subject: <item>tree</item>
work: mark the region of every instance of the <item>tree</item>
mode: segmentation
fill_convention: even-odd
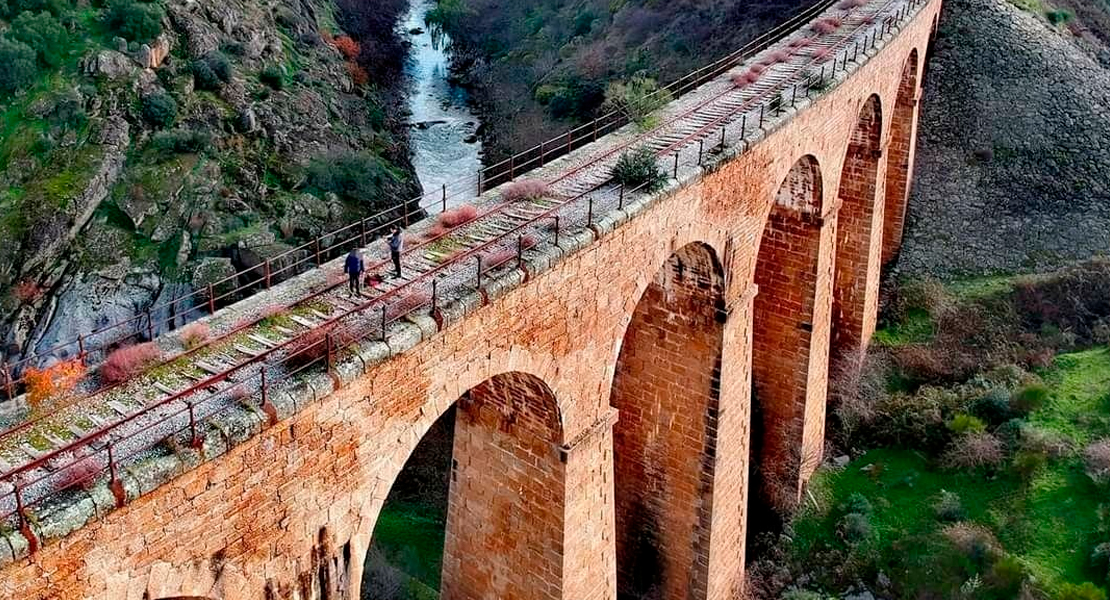
[[[107,26],[120,36],[130,41],[138,43],[145,43],[152,40],[162,33],[162,21],[164,17],[164,11],[158,5],[141,3],[134,0],[111,0],[107,15]]]
[[[176,118],[178,108],[177,103],[172,96],[163,92],[157,92],[145,96],[142,100],[142,113],[144,120],[156,127],[163,128],[172,124]]]
[[[637,76],[626,82],[614,82],[609,85],[605,94],[607,109],[622,112],[632,122],[644,129],[650,128],[653,120],[652,116],[655,111],[671,101],[672,97],[668,90],[660,88],[655,80],[650,78]]]
[[[0,37],[0,93],[14,93],[28,86],[34,79],[37,73],[36,54],[32,48],[24,43]]]
[[[25,11],[36,13],[44,11],[49,12],[52,16],[60,18],[69,12],[72,4],[67,0],[0,0],[0,15],[9,20]]]
[[[60,64],[65,52],[68,40],[68,35],[65,29],[49,12],[43,11],[36,14],[29,11],[24,11],[12,22],[11,33],[13,38],[30,46],[36,53],[38,61],[45,67],[54,67]]]
[[[434,8],[425,14],[425,24],[429,29],[433,44],[437,48],[441,47],[448,34],[457,31],[464,17],[473,12],[466,4],[466,0],[439,0]]]
[[[375,206],[383,200],[383,189],[386,184],[396,180],[395,176],[381,158],[368,151],[342,153],[316,159],[311,162],[308,169],[308,181],[311,186],[322,191],[335,193],[344,200]]]

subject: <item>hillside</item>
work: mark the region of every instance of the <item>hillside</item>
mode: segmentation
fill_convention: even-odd
[[[1037,2],[1026,11],[1003,0],[947,0],[944,6],[934,53],[929,62],[921,108],[915,176],[898,270],[905,275],[932,274],[947,277],[969,274],[1047,270],[1110,249],[1110,99],[1110,71],[1096,61],[1094,48],[1074,32],[1091,30],[1075,21],[1054,25],[1048,21],[1055,9]],[[1079,0],[1097,12],[1100,0]]]
[[[0,4],[0,284],[0,357],[15,357],[143,312],[151,303],[168,301],[243,267],[253,266],[340,224],[381,209],[387,199],[416,194],[402,130],[393,119],[394,85],[403,61],[403,47],[391,27],[405,2],[395,0],[368,7],[362,2],[321,0],[194,0],[79,2],[68,0],[3,0]]]
[[[811,4],[809,0],[769,0],[749,3],[730,0],[679,0],[665,3],[648,0],[537,0],[517,3],[500,0],[440,0],[438,8],[430,14],[431,25],[446,30],[454,41],[454,66],[459,79],[474,90],[473,98],[486,125],[482,131],[488,160],[498,161],[512,151],[523,150],[564,131],[568,124],[589,120],[603,103],[608,83],[645,75],[666,83],[731,52],[788,17],[797,8]]]

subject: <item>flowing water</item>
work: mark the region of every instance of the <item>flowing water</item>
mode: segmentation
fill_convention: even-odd
[[[481,144],[477,137],[478,119],[467,106],[467,91],[449,81],[448,43],[433,44],[432,37],[424,22],[424,14],[432,8],[435,0],[412,0],[402,25],[404,34],[412,44],[406,66],[406,73],[411,87],[408,105],[411,125],[410,140],[415,171],[426,194],[441,189],[442,185],[476,174],[481,165]]]

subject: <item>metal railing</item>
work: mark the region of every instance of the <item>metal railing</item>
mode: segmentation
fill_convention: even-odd
[[[516,268],[524,267],[525,232],[542,227],[555,235],[543,242],[559,246],[560,231],[572,217],[559,212],[587,202],[584,228],[593,226],[595,202],[620,209],[639,188],[626,189],[606,181],[576,196],[565,199],[549,209],[454,257],[396,288],[327,319],[308,334],[282,342],[233,367],[210,376],[139,411],[40,456],[29,462],[0,475],[0,522],[17,526],[36,545],[28,509],[60,491],[95,483],[107,476],[118,505],[126,501],[121,467],[168,440],[172,448],[201,447],[212,418],[244,405],[261,411],[272,424],[278,418],[272,395],[286,388],[293,378],[321,366],[334,377],[338,356],[368,338],[385,339],[392,324],[420,310],[442,320],[440,303],[444,296],[438,277],[451,268],[473,260],[475,265],[474,289],[481,291],[483,275],[516,262]],[[877,45],[878,40],[928,0],[908,0],[899,10],[850,47],[846,36],[833,56],[830,76],[835,76],[839,52],[843,51],[840,68],[847,71],[849,58]],[[697,142],[696,163],[691,153],[690,164],[703,163],[705,138],[719,125],[723,145],[730,116],[726,114],[656,151],[659,158],[674,155],[674,176],[678,175],[680,153]],[[791,77],[742,104],[747,107],[793,87],[791,102],[796,100],[800,85],[808,97],[826,77],[823,68],[820,74],[806,73],[803,79]],[[333,233],[339,241],[327,247],[362,242],[381,229],[367,230],[364,220]],[[516,242],[516,252],[490,262],[491,250],[508,242]],[[496,213],[511,203],[501,202],[484,211],[475,221]],[[408,217],[409,211],[385,223],[382,229]],[[338,283],[309,294],[309,299],[334,288]],[[323,261],[317,245],[313,257],[318,267]],[[897,4],[901,0],[889,0],[883,8]],[[408,250],[414,252],[434,239]],[[741,138],[748,129],[741,124]],[[268,268],[263,275],[274,276]],[[357,236],[350,228],[359,227]]]

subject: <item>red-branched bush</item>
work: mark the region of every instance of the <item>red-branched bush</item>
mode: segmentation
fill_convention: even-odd
[[[93,487],[98,476],[105,470],[103,462],[98,458],[94,456],[81,459],[63,468],[58,474],[57,489],[62,491],[77,487],[87,491]]]
[[[757,75],[762,74],[766,69],[765,65],[759,64],[758,63],[753,65],[749,68],[749,72],[755,73]]]
[[[211,336],[211,329],[206,323],[192,323],[182,328],[179,334],[179,339],[183,347],[187,350],[192,350],[199,347],[208,342]]]
[[[732,78],[733,84],[738,88],[744,88],[750,85],[759,79],[759,74],[750,70],[743,73],[734,74]]]
[[[812,42],[812,38],[804,37],[793,39],[789,44],[790,47],[795,48],[803,48],[809,46]]]
[[[780,49],[781,50],[776,50],[766,55],[760,62],[761,64],[769,66],[787,61],[790,57],[790,52]]]
[[[359,65],[353,62],[348,62],[346,65],[347,71],[354,85],[360,87],[366,85],[369,81],[369,74]]]
[[[36,283],[30,280],[24,280],[12,288],[12,296],[21,303],[31,303],[37,300],[42,296],[43,292],[42,288]]]
[[[33,408],[50,399],[72,391],[85,376],[86,370],[80,359],[72,359],[42,369],[28,368],[24,374],[24,379],[27,389],[27,401]]]
[[[830,48],[822,48],[813,53],[813,58],[818,61],[823,62],[829,59],[833,54],[833,50]]]
[[[548,187],[546,183],[540,180],[530,179],[514,182],[506,186],[502,193],[503,200],[507,202],[514,202],[526,200],[534,200],[542,198],[548,194]]]
[[[111,353],[99,369],[100,377],[105,384],[111,385],[120,383],[138,375],[161,360],[162,352],[154,342],[141,344],[119,348]]]
[[[501,248],[503,249],[492,250],[482,255],[482,261],[483,269],[492,269],[505,264],[516,258],[516,251],[509,248]]]
[[[871,15],[866,15],[868,16],[865,16],[861,19],[862,23],[869,25],[874,23],[875,21],[875,17]]]
[[[842,25],[842,19],[835,17],[828,17],[817,22],[812,26],[812,30],[816,33],[824,35],[830,34],[839,29]]]
[[[538,237],[534,234],[529,233],[524,235],[520,240],[520,245],[523,250],[528,250],[538,246],[539,242]]]
[[[334,39],[333,46],[348,60],[352,61],[359,56],[361,49],[360,44],[348,36],[341,36]]]
[[[393,320],[403,317],[425,306],[430,304],[430,295],[423,291],[412,291],[399,296],[387,309],[387,320]]]
[[[862,6],[866,4],[868,0],[843,0],[837,5],[839,9],[848,10]]]
[[[460,226],[474,220],[477,216],[477,208],[472,205],[463,205],[454,209],[443,212],[438,217],[438,223],[448,229]]]
[[[448,233],[449,229],[440,223],[436,223],[423,232],[422,237],[426,240],[432,240],[437,239]]]

